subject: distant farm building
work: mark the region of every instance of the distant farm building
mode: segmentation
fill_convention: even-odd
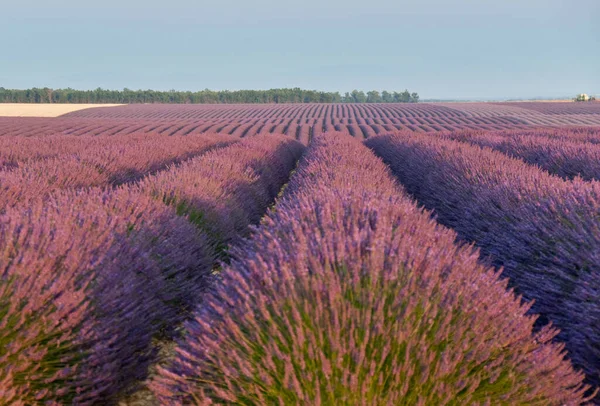
[[[590,96],[584,93],[580,93],[576,98],[575,101],[583,101],[585,102],[590,101]]]

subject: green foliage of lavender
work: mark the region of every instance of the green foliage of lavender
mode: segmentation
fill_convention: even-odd
[[[557,332],[548,327],[532,334],[535,317],[526,315],[529,307],[521,303],[492,269],[480,264],[478,253],[472,247],[455,245],[456,233],[440,226],[414,204],[395,183],[384,164],[358,142],[344,135],[325,135],[315,139],[276,206],[250,238],[233,251],[234,261],[223,270],[215,290],[209,294],[187,326],[187,334],[177,348],[176,359],[154,380],[151,387],[161,404],[240,404],[357,405],[407,404],[424,405],[504,404],[563,405],[583,402],[582,374],[575,372],[564,356],[562,346],[550,342]]]

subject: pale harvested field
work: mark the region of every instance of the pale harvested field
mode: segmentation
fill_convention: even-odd
[[[119,106],[122,104],[40,104],[18,103],[0,103],[0,117],[57,117],[64,114],[88,108],[109,107]]]

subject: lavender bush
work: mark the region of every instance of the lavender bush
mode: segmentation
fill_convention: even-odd
[[[304,150],[304,146],[298,142],[283,135],[268,134],[245,139],[224,149],[214,151],[144,179],[138,186],[142,192],[175,207],[179,214],[185,215],[205,232],[221,250],[238,236],[245,233],[249,224],[258,222],[288,178],[291,171]]]
[[[162,334],[171,334],[173,327],[187,316],[187,310],[199,301],[212,277],[212,267],[215,261],[214,239],[206,237],[188,219],[198,223],[200,210],[206,207],[224,207],[222,213],[244,213],[246,223],[236,222],[236,230],[240,230],[265,210],[287,178],[303,148],[298,142],[273,136],[268,138],[244,141],[239,148],[233,147],[212,151],[203,160],[197,159],[157,174],[139,185],[129,185],[105,191],[97,189],[52,193],[47,201],[32,197],[30,209],[10,208],[0,218],[0,313],[2,317],[0,331],[0,404],[113,404],[121,393],[146,377],[149,364],[156,357],[152,339]],[[175,210],[147,193],[149,185],[168,186],[155,181],[166,179],[165,175],[173,176],[172,191],[185,193],[196,200],[179,200]],[[203,218],[205,227],[223,235],[231,230],[219,231],[219,223],[227,224],[228,219],[216,218],[212,224],[210,218]]]
[[[150,386],[161,404],[311,404],[407,404],[430,405],[461,404],[515,404],[574,405],[583,402],[583,375],[574,371],[564,357],[562,346],[550,342],[556,332],[548,327],[533,335],[534,317],[525,315],[529,307],[521,303],[491,269],[478,263],[478,253],[470,246],[455,246],[455,233],[436,224],[399,189],[382,162],[349,136],[324,135],[313,140],[308,152],[277,205],[251,237],[234,251],[235,260],[223,270],[219,283],[197,311],[170,367],[164,368]]]
[[[10,209],[0,219],[0,404],[106,404],[130,384],[145,377],[148,364],[154,355],[151,338],[176,320],[181,320],[181,308],[192,301],[210,278],[213,258],[206,246],[206,239],[188,222],[160,203],[126,189],[109,193],[98,191],[59,194],[45,203],[38,201],[26,210]]]
[[[556,132],[550,137],[545,135],[523,134],[515,131],[495,132],[467,131],[459,131],[454,133],[446,134],[448,138],[469,142],[484,147],[486,146],[514,157],[519,158],[530,164],[537,165],[551,173],[567,179],[572,179],[579,176],[585,180],[600,180],[600,145],[579,140],[570,136],[567,130],[561,138]]]
[[[8,139],[20,140],[0,154],[6,155],[7,163],[0,173],[0,211],[7,207],[25,205],[32,200],[46,197],[55,190],[115,185],[133,181],[167,166],[201,154],[217,147],[225,146],[234,142],[235,138],[224,135],[207,134],[191,137],[148,136],[80,137],[47,137],[36,137],[40,145],[33,147],[35,139],[19,137],[2,137],[1,141]],[[48,147],[44,152],[43,147]]]
[[[533,309],[562,329],[560,338],[565,341],[574,364],[584,369],[590,382],[597,384],[600,380],[600,366],[595,355],[600,344],[600,335],[595,334],[600,321],[595,302],[588,299],[593,296],[600,266],[600,183],[577,180],[567,181],[499,152],[459,142],[412,134],[395,134],[376,137],[367,141],[368,145],[389,164],[404,185],[426,208],[434,209],[438,220],[443,224],[453,228],[462,239],[473,241],[498,265],[504,266],[504,274],[527,299],[535,299]]]
[[[17,136],[5,135],[0,138],[0,160],[4,160],[17,165],[34,160],[63,157],[74,155],[107,167],[118,175],[128,168],[139,171],[143,171],[150,167],[154,169],[179,160],[187,159],[203,151],[208,142],[227,143],[233,142],[237,138],[222,134],[205,133],[201,135],[187,136],[171,136],[164,134],[152,134],[133,133],[120,135],[65,135]]]

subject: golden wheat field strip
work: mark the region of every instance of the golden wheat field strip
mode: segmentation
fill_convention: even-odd
[[[12,103],[8,103],[4,104],[0,104],[0,117],[57,117],[61,115],[89,108],[106,107],[111,107],[120,106],[120,104],[42,104]]]

